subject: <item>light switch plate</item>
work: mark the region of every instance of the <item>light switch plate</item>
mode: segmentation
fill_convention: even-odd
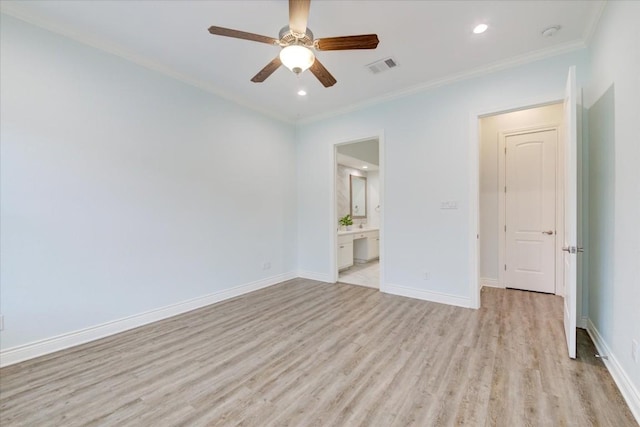
[[[456,209],[458,208],[457,201],[442,201],[441,204],[440,209]]]

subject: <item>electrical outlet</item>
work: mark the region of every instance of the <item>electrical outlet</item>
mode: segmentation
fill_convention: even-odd
[[[637,340],[632,340],[632,354],[631,352],[632,358],[636,364],[639,362],[640,352],[640,348],[639,344]]]
[[[429,280],[430,278],[430,273],[428,272],[424,272],[423,277],[424,280]]]
[[[263,270],[269,270],[271,267],[271,262],[269,261],[263,263]]]

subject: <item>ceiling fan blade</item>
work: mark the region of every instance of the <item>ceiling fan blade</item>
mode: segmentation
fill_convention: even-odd
[[[334,85],[337,81],[320,62],[316,57],[314,62],[309,69],[320,82],[326,87],[330,87]]]
[[[275,58],[254,76],[251,80],[253,82],[262,82],[267,79],[270,75],[282,65],[279,56]]]
[[[237,30],[214,26],[211,26],[208,30],[211,34],[241,39],[259,42],[269,44],[277,44],[278,40],[273,38],[256,34],[241,31]]]
[[[309,17],[310,0],[289,0],[289,27],[292,32],[299,34],[305,34],[307,27],[308,15]]]
[[[365,49],[375,49],[379,42],[379,40],[376,34],[369,34],[365,35],[360,35],[337,37],[333,37],[317,39],[315,43],[317,50],[323,51],[340,50]]]

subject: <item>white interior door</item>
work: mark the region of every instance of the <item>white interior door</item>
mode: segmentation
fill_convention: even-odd
[[[564,196],[564,234],[563,238],[564,264],[564,286],[565,290],[564,301],[564,326],[568,349],[569,357],[576,358],[576,333],[577,321],[576,306],[577,284],[577,152],[577,100],[575,74],[575,69],[573,65],[569,71],[565,93],[564,106],[563,137],[563,150],[565,165]]]
[[[505,202],[506,236],[505,275],[506,287],[548,293],[555,293],[556,199],[556,181],[557,131],[553,129],[507,136],[505,140]]]

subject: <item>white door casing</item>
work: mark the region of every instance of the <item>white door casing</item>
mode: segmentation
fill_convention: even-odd
[[[563,238],[564,264],[564,326],[569,356],[571,358],[576,358],[576,334],[577,320],[576,305],[577,283],[577,221],[577,95],[575,73],[575,66],[570,67],[565,91],[564,106],[563,137],[563,155],[565,164],[564,185],[564,234]]]
[[[505,141],[505,200],[506,234],[505,275],[506,287],[555,294],[556,187],[557,130],[553,129],[506,136]]]
[[[327,278],[319,277],[313,279],[335,283],[339,280],[340,258],[337,232],[339,229],[337,211],[337,182],[336,178],[337,160],[337,147],[341,145],[345,145],[377,139],[379,148],[378,191],[379,235],[378,242],[380,277],[380,289],[382,292],[385,286],[384,249],[384,183],[385,159],[384,130],[380,130],[365,136],[348,138],[341,142],[333,143],[330,147],[332,152],[330,168],[331,172],[331,179],[329,183],[328,191],[330,196],[328,201],[329,207],[328,211],[330,215],[329,222],[330,226],[329,253],[330,257],[329,274]]]

